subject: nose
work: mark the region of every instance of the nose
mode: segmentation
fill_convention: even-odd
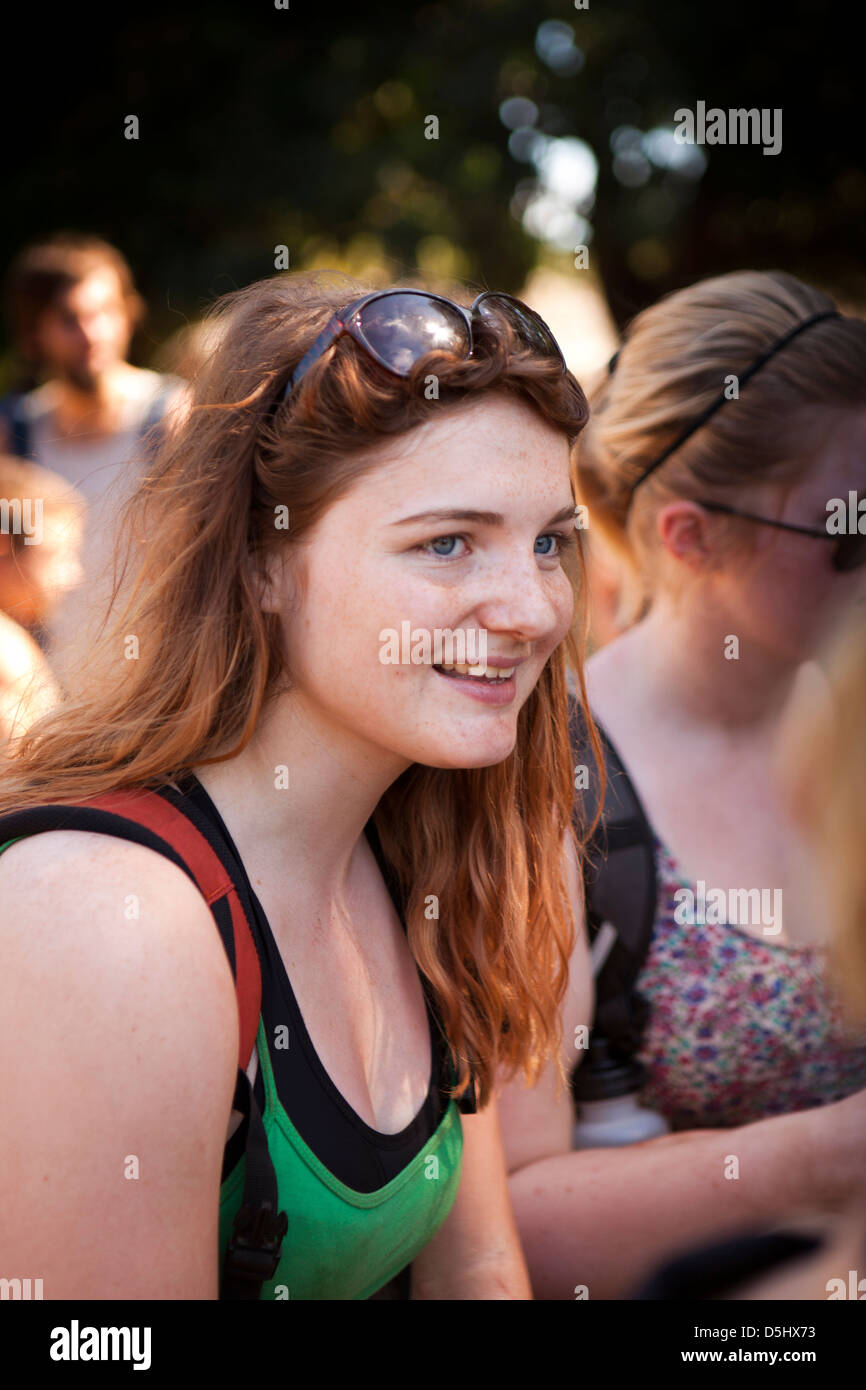
[[[547,639],[557,630],[567,628],[573,616],[574,597],[570,584],[561,570],[541,569],[533,552],[525,556],[511,552],[485,570],[475,608],[480,626],[489,630],[512,633],[528,641],[538,642]]]

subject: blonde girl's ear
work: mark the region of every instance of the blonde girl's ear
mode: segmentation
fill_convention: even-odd
[[[707,568],[712,552],[709,534],[709,520],[707,514],[698,504],[686,499],[678,499],[661,506],[656,518],[656,526],[660,543],[668,554],[691,569],[697,571]]]

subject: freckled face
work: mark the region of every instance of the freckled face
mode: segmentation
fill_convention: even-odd
[[[518,714],[552,653],[567,634],[573,618],[573,589],[561,556],[576,543],[567,440],[528,404],[498,392],[480,399],[443,409],[442,414],[376,453],[381,462],[330,507],[301,548],[305,590],[300,609],[294,611],[286,589],[281,609],[294,700],[303,702],[306,717],[405,761],[441,767],[484,767],[504,760],[515,746]],[[514,673],[501,684],[443,673],[427,661],[384,661],[386,629],[400,634],[407,621],[411,632],[486,632],[486,660]]]

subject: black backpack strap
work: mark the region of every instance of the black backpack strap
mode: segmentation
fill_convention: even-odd
[[[282,1241],[288,1229],[287,1213],[279,1211],[278,1186],[260,1110],[246,1072],[239,1070],[233,1106],[244,1114],[246,1127],[244,1189],[241,1205],[234,1219],[232,1233],[226,1248],[220,1291],[220,1300],[258,1300],[264,1283],[273,1279],[280,1261]]]
[[[13,394],[5,398],[0,404],[0,419],[5,427],[6,439],[4,446],[5,452],[22,459],[30,459],[30,424],[22,408],[23,397],[19,394]]]
[[[596,1008],[594,1029],[625,1055],[632,1056],[640,1046],[649,1016],[648,1003],[634,988],[650,947],[657,906],[657,879],[653,830],[617,750],[598,721],[594,721],[601,741],[606,777],[601,818],[587,846],[583,864],[588,932],[593,945],[607,923],[615,930],[616,938],[596,976]],[[600,802],[599,777],[588,740],[585,721],[577,700],[570,701],[569,726],[575,765],[587,767],[588,787],[575,795],[575,823],[579,833],[593,819]]]

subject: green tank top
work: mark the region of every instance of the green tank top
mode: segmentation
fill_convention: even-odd
[[[293,1299],[366,1300],[411,1262],[443,1224],[457,1195],[462,1159],[462,1128],[458,1104],[451,1099],[438,1126],[415,1157],[383,1187],[369,1192],[357,1192],[335,1177],[307,1146],[278,1098],[264,1027],[260,1016],[256,1049],[265,1091],[264,1127],[278,1183],[279,1209],[286,1212],[289,1224],[275,1278],[262,1286],[261,1299]],[[221,1186],[219,1204],[219,1250],[221,1267],[235,1215],[241,1205],[246,1161],[241,1157]],[[0,845],[0,853],[22,837]]]
[[[298,1133],[277,1096],[264,1027],[260,1019],[257,1041],[257,1051],[265,1089],[264,1128],[277,1177],[280,1209],[286,1212],[289,1224],[276,1276],[262,1287],[261,1299],[366,1300],[414,1259],[442,1225],[456,1197],[462,1159],[462,1129],[458,1106],[451,1100],[437,1129],[411,1162],[384,1186],[371,1192],[357,1192],[335,1177],[320,1161]],[[242,1157],[222,1185],[220,1199],[220,1254],[221,1266],[235,1214],[241,1205],[245,1162]]]

